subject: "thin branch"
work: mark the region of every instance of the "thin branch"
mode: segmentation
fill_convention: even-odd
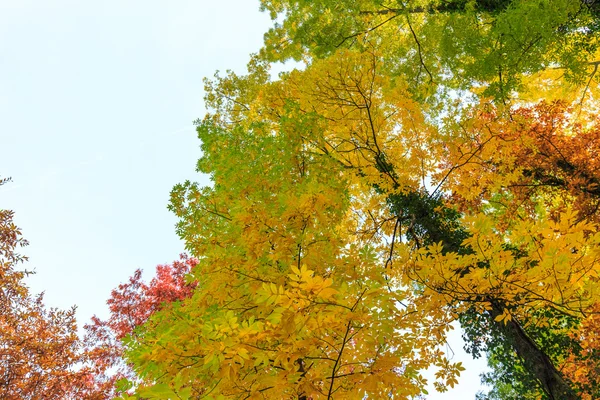
[[[375,26],[368,29],[364,31],[358,32],[349,36],[345,37],[339,44],[334,47],[338,48],[341,47],[347,40],[352,39],[358,36],[365,34],[367,34],[377,29],[385,24],[390,21],[398,17],[401,14],[396,14],[391,17],[378,24]]]
[[[347,326],[339,353],[337,358],[332,369],[332,373],[330,378],[331,380],[327,398],[328,400],[332,398],[334,382],[335,380],[337,367],[341,359],[345,345],[347,342],[348,335],[350,331],[352,322],[352,320],[350,320],[347,325]]]
[[[391,241],[390,249],[388,258],[385,264],[385,269],[387,270],[389,265],[390,266],[391,266],[393,255],[395,240],[397,231],[399,226],[401,222],[401,218],[397,216]]]
[[[589,64],[594,66],[593,70],[587,83],[582,94],[582,96],[579,103],[580,112],[581,112],[581,108],[588,90],[592,81],[598,70],[600,64],[600,60],[596,62],[592,63]]]
[[[408,15],[406,15],[407,24],[416,43],[421,66],[424,68],[427,73],[428,74],[430,83],[434,83],[433,77],[431,73],[425,63],[422,56],[422,49],[421,44],[410,22]]]

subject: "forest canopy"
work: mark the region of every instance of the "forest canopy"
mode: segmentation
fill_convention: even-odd
[[[177,231],[191,256],[159,269],[156,279],[145,285],[138,274],[111,294],[111,319],[89,324],[84,390],[125,399],[419,399],[429,394],[425,370],[434,371],[433,387],[441,393],[458,384],[464,366],[452,360],[445,347],[449,330],[460,324],[469,354],[487,357],[491,371],[481,377],[492,389],[480,399],[599,399],[600,393],[600,225],[600,122],[597,111],[600,20],[600,4],[592,0],[438,0],[392,1],[370,0],[262,0],[259,7],[273,18],[273,26],[265,35],[263,48],[251,57],[245,74],[230,72],[206,80],[205,101],[209,113],[196,121],[202,152],[196,171],[212,178],[209,187],[188,180],[173,187],[169,208],[178,217]],[[273,78],[269,72],[274,63],[299,61],[303,66]],[[106,376],[108,368],[120,366],[119,375]]]
[[[130,343],[127,355],[141,376],[157,384],[140,390],[144,396],[162,390],[210,398],[414,398],[427,393],[423,370],[435,368],[436,390],[444,391],[458,383],[462,364],[450,362],[442,347],[453,322],[460,321],[469,352],[476,356],[486,352],[492,371],[483,378],[494,385],[488,398],[592,399],[598,396],[596,328],[599,296],[598,169],[599,129],[595,103],[597,93],[598,4],[584,1],[355,1],[264,1],[260,5],[275,21],[260,52],[250,60],[246,76],[232,73],[206,81],[206,101],[211,111],[197,123],[203,151],[197,170],[212,177],[210,188],[189,181],[174,187],[170,208],[179,216],[178,232],[199,262],[189,275],[199,283],[193,296],[175,308],[155,314]],[[270,80],[270,64],[294,59],[305,66]]]

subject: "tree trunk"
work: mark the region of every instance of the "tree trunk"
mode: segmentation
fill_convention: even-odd
[[[548,357],[532,340],[517,321],[511,319],[508,323],[493,321],[497,327],[512,344],[512,346],[518,355],[523,361],[526,367],[540,383],[542,388],[551,400],[578,400],[579,398]],[[492,300],[491,318],[495,319],[498,316],[503,314],[502,307],[496,302]]]

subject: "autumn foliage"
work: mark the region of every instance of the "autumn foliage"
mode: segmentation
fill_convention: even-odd
[[[493,387],[479,398],[586,399],[600,398],[600,343],[596,338],[600,322],[600,124],[597,114],[600,5],[589,1],[553,0],[458,1],[419,0],[409,4],[335,0],[306,1],[264,0],[260,4],[277,22],[265,37],[265,47],[249,61],[247,74],[228,73],[206,81],[207,116],[196,122],[203,153],[197,171],[209,175],[213,184],[203,187],[190,181],[174,186],[169,207],[178,218],[177,231],[192,256],[158,268],[156,278],[144,284],[140,270],[111,293],[109,319],[93,318],[83,344],[76,340],[72,313],[48,312],[19,285],[23,273],[15,272],[13,251],[20,239],[9,214],[4,214],[3,257],[7,341],[14,341],[28,312],[40,327],[13,357],[23,361],[23,371],[15,369],[26,394],[33,365],[44,365],[44,383],[56,397],[60,372],[62,388],[93,398],[266,399],[408,399],[426,395],[429,384],[423,371],[433,370],[433,387],[443,393],[458,384],[464,367],[446,349],[447,332],[460,322],[468,351],[476,357],[486,353],[492,370],[482,378]],[[273,79],[268,72],[272,61],[301,60],[304,66]],[[43,353],[51,349],[59,356],[48,365]],[[24,354],[39,345],[41,353]]]
[[[0,344],[2,351],[0,366],[0,398],[5,399],[80,399],[97,400],[113,398],[118,394],[114,383],[124,377],[134,379],[135,375],[124,360],[122,339],[133,332],[136,327],[146,322],[151,315],[165,306],[190,297],[195,286],[193,282],[186,281],[185,277],[198,261],[183,254],[179,260],[167,265],[157,265],[155,276],[146,284],[142,279],[141,270],[137,270],[128,283],[122,284],[112,292],[111,297],[107,302],[110,314],[106,322],[94,316],[90,324],[85,325],[84,340],[78,336],[74,308],[66,311],[48,308],[43,304],[43,295],[31,296],[23,280],[31,271],[17,269],[27,258],[18,253],[18,248],[28,244],[13,221],[13,211],[0,210]]]
[[[196,122],[204,151],[197,168],[212,177],[213,185],[205,188],[189,181],[174,188],[170,207],[180,219],[177,232],[200,262],[189,274],[200,283],[189,301],[157,312],[129,344],[126,355],[146,382],[133,397],[230,398],[409,398],[427,393],[424,369],[434,369],[434,387],[442,393],[458,383],[462,365],[452,361],[442,345],[453,321],[462,323],[469,351],[476,355],[487,353],[496,378],[490,395],[556,399],[595,398],[598,388],[593,379],[581,380],[593,368],[591,330],[598,306],[600,245],[597,186],[598,124],[585,97],[597,94],[594,65],[580,57],[594,58],[597,9],[578,2],[546,1],[534,8],[531,2],[426,2],[398,8],[367,1],[347,3],[333,0],[317,2],[264,1],[263,7],[284,20],[268,33],[264,50],[249,63],[247,75],[230,74],[206,82],[208,116]],[[520,101],[540,93],[531,84],[550,77],[549,64],[566,70],[561,84],[578,87],[579,99]],[[270,80],[268,62],[291,58],[305,61],[305,67]],[[594,44],[584,47],[582,34]]]
[[[85,396],[90,399],[100,399],[113,398],[117,393],[115,383],[119,380],[125,378],[135,379],[135,374],[123,358],[124,348],[122,341],[128,335],[133,335],[136,328],[146,322],[152,314],[164,307],[169,307],[173,302],[181,301],[191,296],[196,283],[186,281],[186,276],[197,263],[195,259],[182,254],[179,260],[169,264],[156,266],[156,275],[147,283],[142,280],[142,272],[139,268],[129,279],[127,283],[120,284],[117,288],[112,291],[111,296],[107,302],[110,312],[108,320],[102,320],[96,316],[92,317],[91,323],[85,325],[85,353],[91,370],[87,384]]]
[[[1,399],[62,399],[76,397],[83,392],[86,371],[79,368],[82,361],[81,344],[77,335],[74,309],[63,311],[44,307],[42,295],[32,296],[23,281],[28,272],[19,268],[27,258],[18,253],[18,248],[27,245],[27,241],[22,238],[20,229],[13,223],[13,212],[9,210],[0,210],[0,394]]]

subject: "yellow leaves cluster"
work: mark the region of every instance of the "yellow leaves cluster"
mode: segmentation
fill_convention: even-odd
[[[337,293],[337,290],[330,287],[334,281],[330,278],[324,279],[318,276],[313,276],[314,272],[307,269],[304,265],[299,269],[292,265],[290,269],[293,273],[287,276],[291,279],[290,286],[297,289],[302,292],[307,293],[307,295],[312,297],[315,296],[320,299],[327,300]]]
[[[441,357],[435,364],[438,369],[435,374],[436,378],[442,380],[444,384],[437,382],[434,385],[438,391],[442,392],[446,392],[448,389],[448,387],[453,388],[458,382],[457,378],[459,377],[461,372],[466,369],[462,366],[462,362],[452,363],[445,357]]]
[[[471,251],[461,255],[453,253],[443,254],[441,244],[433,245],[419,251],[420,256],[409,271],[419,282],[423,282],[431,292],[442,294],[456,300],[471,302],[481,299],[501,299],[512,306],[495,320],[509,322],[514,314],[525,317],[531,308],[553,307],[569,315],[585,315],[591,311],[597,302],[600,291],[598,276],[600,269],[600,241],[599,226],[585,221],[577,222],[577,215],[568,209],[555,220],[542,219],[536,220],[519,220],[506,232],[497,231],[495,217],[481,213],[464,219],[471,235],[462,244]]]
[[[324,278],[314,275],[314,271],[308,270],[304,264],[299,270],[296,266],[291,266],[292,274],[288,274],[288,279],[285,286],[266,282],[262,284],[260,289],[256,293],[256,303],[274,307],[272,312],[267,318],[272,324],[278,324],[281,320],[282,315],[288,311],[294,313],[299,312],[303,312],[312,304],[322,301],[331,301],[332,306],[336,304],[332,298],[339,291],[331,287],[334,281],[330,278]]]
[[[512,318],[511,314],[508,309],[504,309],[502,314],[498,315],[493,319],[497,322],[502,322],[505,324],[506,324],[512,320]]]
[[[216,183],[212,189],[199,189],[190,184],[176,193],[174,208],[183,217],[179,229],[189,248],[200,260],[192,275],[199,281],[197,293],[177,311],[163,311],[153,319],[154,329],[139,336],[138,347],[131,357],[141,365],[141,372],[159,381],[169,376],[190,375],[194,390],[211,398],[280,398],[297,397],[362,399],[366,395],[379,399],[392,394],[399,399],[419,394],[426,383],[418,373],[439,359],[437,350],[449,325],[441,323],[422,329],[429,319],[444,321],[453,319],[443,307],[418,307],[411,291],[396,282],[397,271],[386,270],[385,258],[390,254],[389,238],[395,231],[385,194],[416,189],[433,166],[427,150],[428,136],[435,131],[427,124],[417,104],[404,94],[403,84],[380,77],[378,55],[342,52],[334,59],[316,62],[305,71],[293,72],[283,81],[265,85],[259,65],[253,78],[225,78],[210,90],[230,93],[243,103],[213,101],[220,114],[204,122],[199,131],[205,153],[201,164]]]

